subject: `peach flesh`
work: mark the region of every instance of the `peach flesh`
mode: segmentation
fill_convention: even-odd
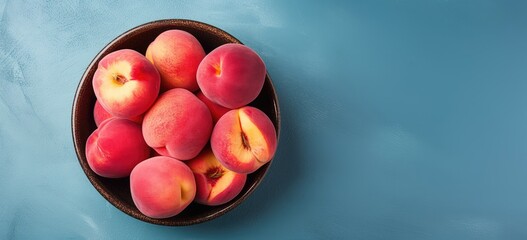
[[[187,162],[186,162],[193,172],[196,180],[196,186],[197,190],[195,200],[198,203],[213,206],[220,205],[228,202],[236,197],[240,193],[244,186],[246,181],[247,175],[233,172],[225,168],[216,158],[210,148],[207,148],[195,158]]]

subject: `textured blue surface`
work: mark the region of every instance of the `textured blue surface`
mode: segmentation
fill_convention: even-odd
[[[527,1],[406,0],[392,1],[297,1],[158,1],[154,3],[91,1],[3,1],[0,5],[0,239],[200,239],[207,238],[244,239],[269,239],[273,237],[294,239],[527,239],[527,41]],[[124,214],[105,201],[91,185],[81,170],[73,149],[70,119],[72,101],[77,84],[89,62],[107,43],[126,30],[146,22],[168,18],[186,18],[205,22],[226,30],[260,53],[279,93],[283,121],[280,145],[274,162],[265,180],[244,204],[218,219],[189,227],[166,227],[143,223]]]

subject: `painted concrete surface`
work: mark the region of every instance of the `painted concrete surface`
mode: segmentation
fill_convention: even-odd
[[[7,1],[0,1],[0,239],[268,239],[276,237],[280,239],[527,239],[527,38],[527,3],[520,1],[446,1],[442,0],[412,1],[169,1],[139,2],[117,1]],[[190,227],[164,227],[141,222],[121,212],[106,201],[90,184],[80,167],[73,148],[70,119],[72,102],[78,82],[93,57],[110,41],[123,32],[146,22],[169,18],[191,19],[208,23],[227,31],[258,52],[265,61],[278,93],[282,115],[282,128],[278,150],[273,164],[264,181],[245,203],[218,219]]]

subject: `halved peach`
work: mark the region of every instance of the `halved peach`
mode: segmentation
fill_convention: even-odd
[[[277,144],[277,136],[272,122],[266,114],[257,108],[247,106],[241,108],[232,110],[223,115],[215,125],[211,138],[211,147],[215,155],[222,164],[227,168],[232,171],[240,173],[252,173],[272,159],[276,150]]]
[[[211,206],[220,205],[230,201],[238,195],[243,188],[247,178],[246,174],[238,173],[231,171],[223,166],[214,155],[210,148],[207,148],[195,158],[185,163],[190,167],[194,174],[196,182],[197,193],[196,194],[195,201],[202,204]]]

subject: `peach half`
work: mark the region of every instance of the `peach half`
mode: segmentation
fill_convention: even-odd
[[[146,58],[152,62],[158,70],[161,76],[161,84],[162,90],[167,90],[173,88],[184,88],[193,92],[198,89],[196,78],[196,73],[199,64],[205,56],[205,52],[199,41],[191,34],[182,30],[167,30],[156,37],[156,38],[148,47],[145,54]]]
[[[124,118],[128,118],[138,116],[144,113],[154,102],[159,94],[160,84],[160,77],[158,72],[154,66],[142,54],[130,49],[121,49],[113,52],[102,58],[94,75],[92,84],[96,97],[105,110],[109,112],[111,115]]]
[[[150,150],[143,138],[140,125],[130,120],[121,118],[111,118],[102,122],[99,127],[88,137],[86,145],[86,155],[87,161],[91,169],[97,174],[104,177],[113,178],[127,177],[134,167],[140,162],[148,158],[150,154]]]
[[[167,91],[160,95],[158,99],[145,115],[143,120],[142,129],[146,143],[160,154],[164,156],[169,156],[181,160],[188,160],[197,156],[208,142],[212,131],[213,124],[210,112],[205,104],[197,98],[194,94],[187,90],[182,88],[175,88]]]
[[[266,68],[264,62],[257,53],[247,46],[240,44],[229,43],[218,47],[206,55],[199,65],[196,76],[198,85],[205,96],[212,101],[224,107],[232,109],[244,106],[256,99],[263,87],[266,74]]]
[[[277,144],[277,136],[272,122],[266,114],[255,107],[247,106],[241,108],[232,110],[223,115],[215,125],[211,138],[211,147],[215,155],[222,164],[227,168],[232,171],[240,173],[252,173],[272,159],[276,150]]]
[[[216,158],[210,148],[207,148],[195,158],[185,163],[190,167],[194,174],[196,182],[196,193],[195,202],[206,205],[213,206],[220,205],[228,202],[237,196],[243,188],[247,178],[247,174],[237,173],[229,170],[222,165]]]
[[[186,208],[194,199],[196,192],[196,186],[193,174],[189,167],[180,161],[169,157],[162,156],[158,156],[147,159],[136,166],[130,174],[130,188],[133,201],[140,212],[149,217],[154,218],[166,218],[174,216],[178,214]]]

